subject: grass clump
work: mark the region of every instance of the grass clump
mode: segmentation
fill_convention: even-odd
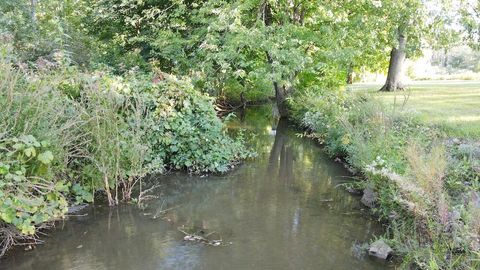
[[[480,266],[478,256],[480,252],[478,218],[479,201],[478,174],[474,169],[478,161],[472,154],[466,155],[458,151],[466,148],[462,142],[450,143],[443,131],[435,127],[426,125],[418,115],[405,111],[395,110],[365,93],[328,92],[320,96],[305,95],[293,100],[292,107],[296,113],[293,117],[308,130],[308,135],[320,141],[331,155],[343,158],[354,170],[363,175],[365,180],[354,185],[371,188],[376,195],[372,212],[389,225],[385,237],[393,247],[396,254],[403,259],[403,268],[415,267],[422,269],[476,269]]]

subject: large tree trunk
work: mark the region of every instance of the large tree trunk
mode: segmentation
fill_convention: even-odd
[[[448,52],[447,48],[444,48],[444,54],[442,66],[445,68],[447,67],[448,63]]]
[[[407,39],[404,34],[399,34],[398,40],[399,44],[398,43],[398,48],[393,48],[391,52],[388,73],[385,85],[379,91],[394,91],[403,89],[403,85],[401,81],[402,77],[402,70],[403,66],[406,56],[406,43]]]
[[[278,82],[273,82],[275,91],[276,102],[279,114],[281,118],[283,118],[288,116],[288,109],[287,100],[288,92],[285,86],[280,86]]]
[[[275,92],[275,97],[278,110],[280,117],[284,118],[288,116],[288,110],[287,99],[289,92],[286,88],[285,85],[281,85],[278,81],[273,81],[273,84]],[[273,60],[268,52],[266,52],[267,58],[269,63],[272,64]]]

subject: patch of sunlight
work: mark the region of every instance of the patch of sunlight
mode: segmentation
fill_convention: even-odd
[[[466,115],[462,115],[464,116],[451,116],[446,118],[445,120],[448,122],[469,122],[480,121],[480,116]]]

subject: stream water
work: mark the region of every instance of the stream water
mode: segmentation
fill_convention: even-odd
[[[337,186],[349,180],[348,174],[341,165],[331,161],[316,144],[308,139],[301,138],[283,121],[276,123],[271,117],[271,108],[264,106],[249,111],[231,125],[231,129],[244,128],[249,136],[250,145],[258,152],[258,157],[241,165],[232,172],[221,176],[191,176],[181,173],[177,173],[155,177],[154,181],[162,185],[157,191],[158,198],[150,201],[143,211],[132,205],[123,205],[113,208],[100,205],[91,206],[78,215],[56,224],[56,228],[45,237],[46,243],[30,251],[14,250],[0,261],[0,268],[9,270],[30,269],[42,270],[69,269],[121,270],[125,269],[276,269],[380,269],[395,268],[392,263],[374,259],[363,253],[360,246],[382,233],[380,225],[368,217],[358,199]],[[182,226],[200,231],[213,232],[228,245],[216,247],[183,240],[184,234],[177,229]],[[153,218],[158,210],[174,207],[160,218]]]

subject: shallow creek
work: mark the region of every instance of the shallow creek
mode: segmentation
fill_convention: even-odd
[[[192,176],[182,173],[175,173],[154,177],[153,181],[162,184],[156,192],[159,198],[148,201],[146,209],[140,210],[134,205],[122,205],[113,209],[102,205],[90,206],[78,215],[56,224],[56,228],[45,237],[46,243],[31,250],[16,249],[0,261],[0,269],[34,269],[38,270],[73,269],[119,270],[128,269],[276,269],[380,269],[395,268],[392,263],[374,259],[361,252],[360,245],[383,233],[381,226],[370,218],[357,197],[351,195],[337,185],[350,181],[349,174],[341,165],[330,160],[316,144],[308,139],[297,136],[296,132],[283,121],[277,122],[271,118],[271,108],[266,106],[249,110],[230,125],[232,129],[245,129],[250,144],[258,154],[258,158],[246,162],[230,173],[218,176]],[[225,246],[211,246],[184,239],[184,234],[177,229],[182,226],[200,233],[215,233],[210,236],[224,241]],[[159,210],[170,209],[167,213],[159,214]]]

